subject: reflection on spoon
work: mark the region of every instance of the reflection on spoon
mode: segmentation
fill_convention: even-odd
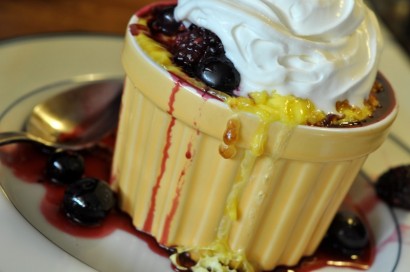
[[[27,120],[24,131],[6,132],[0,132],[0,145],[16,142],[30,141],[42,144],[48,147],[70,149],[81,149],[93,145],[114,129],[117,123],[121,98],[122,84],[122,80],[116,79],[102,80],[90,83],[86,83],[52,97],[34,107]]]

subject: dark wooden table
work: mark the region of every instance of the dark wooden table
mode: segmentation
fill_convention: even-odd
[[[142,6],[155,1],[156,0],[0,0],[0,40],[28,35],[58,32],[93,32],[113,34],[121,34],[125,32],[126,25],[130,17],[136,10]]]
[[[26,35],[39,34],[58,32],[94,32],[123,35],[127,22],[132,13],[144,5],[159,0],[0,0],[0,40]],[[410,53],[410,0],[396,0],[392,1],[380,0],[368,0],[372,5],[386,25],[406,50]]]

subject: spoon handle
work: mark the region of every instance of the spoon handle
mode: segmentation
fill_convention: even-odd
[[[37,138],[24,132],[0,132],[0,146],[11,143],[20,142],[36,142],[44,144],[47,144]]]

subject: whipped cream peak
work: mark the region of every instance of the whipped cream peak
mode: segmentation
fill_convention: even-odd
[[[241,75],[241,82],[236,94],[242,96],[258,91],[276,92],[282,95],[290,95],[311,100],[317,107],[327,113],[336,113],[335,105],[337,101],[348,100],[350,104],[360,107],[368,96],[376,76],[382,43],[378,23],[372,11],[360,0],[206,0],[179,0],[175,12],[176,19],[203,27],[215,33],[221,39],[227,55]]]

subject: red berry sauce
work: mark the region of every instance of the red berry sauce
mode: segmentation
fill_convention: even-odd
[[[61,212],[60,207],[64,192],[65,186],[56,184],[48,180],[45,174],[45,166],[50,151],[43,149],[35,144],[25,143],[19,143],[6,146],[0,148],[0,159],[2,163],[11,169],[16,177],[21,181],[33,184],[38,184],[44,187],[46,191],[39,208],[46,219],[50,224],[64,232],[77,237],[96,239],[111,235],[114,231],[119,229],[127,232],[146,242],[153,253],[163,256],[169,255],[172,252],[160,246],[151,236],[139,231],[134,228],[130,217],[117,209],[112,211],[101,225],[94,227],[85,227],[77,224],[71,221]],[[296,271],[303,272],[331,265],[341,266],[359,269],[367,269],[373,261],[375,253],[374,239],[370,239],[370,243],[357,258],[351,258],[322,244],[318,250],[313,256],[304,258],[298,266],[290,268],[286,267],[279,267],[274,270],[275,272],[286,271]],[[105,140],[101,145],[91,149],[84,150],[80,152],[85,161],[85,175],[108,181],[109,181],[111,176],[110,170],[112,159],[112,151],[113,135]],[[360,213],[359,209],[349,206],[353,209]],[[370,227],[366,224],[367,228],[370,233]]]

